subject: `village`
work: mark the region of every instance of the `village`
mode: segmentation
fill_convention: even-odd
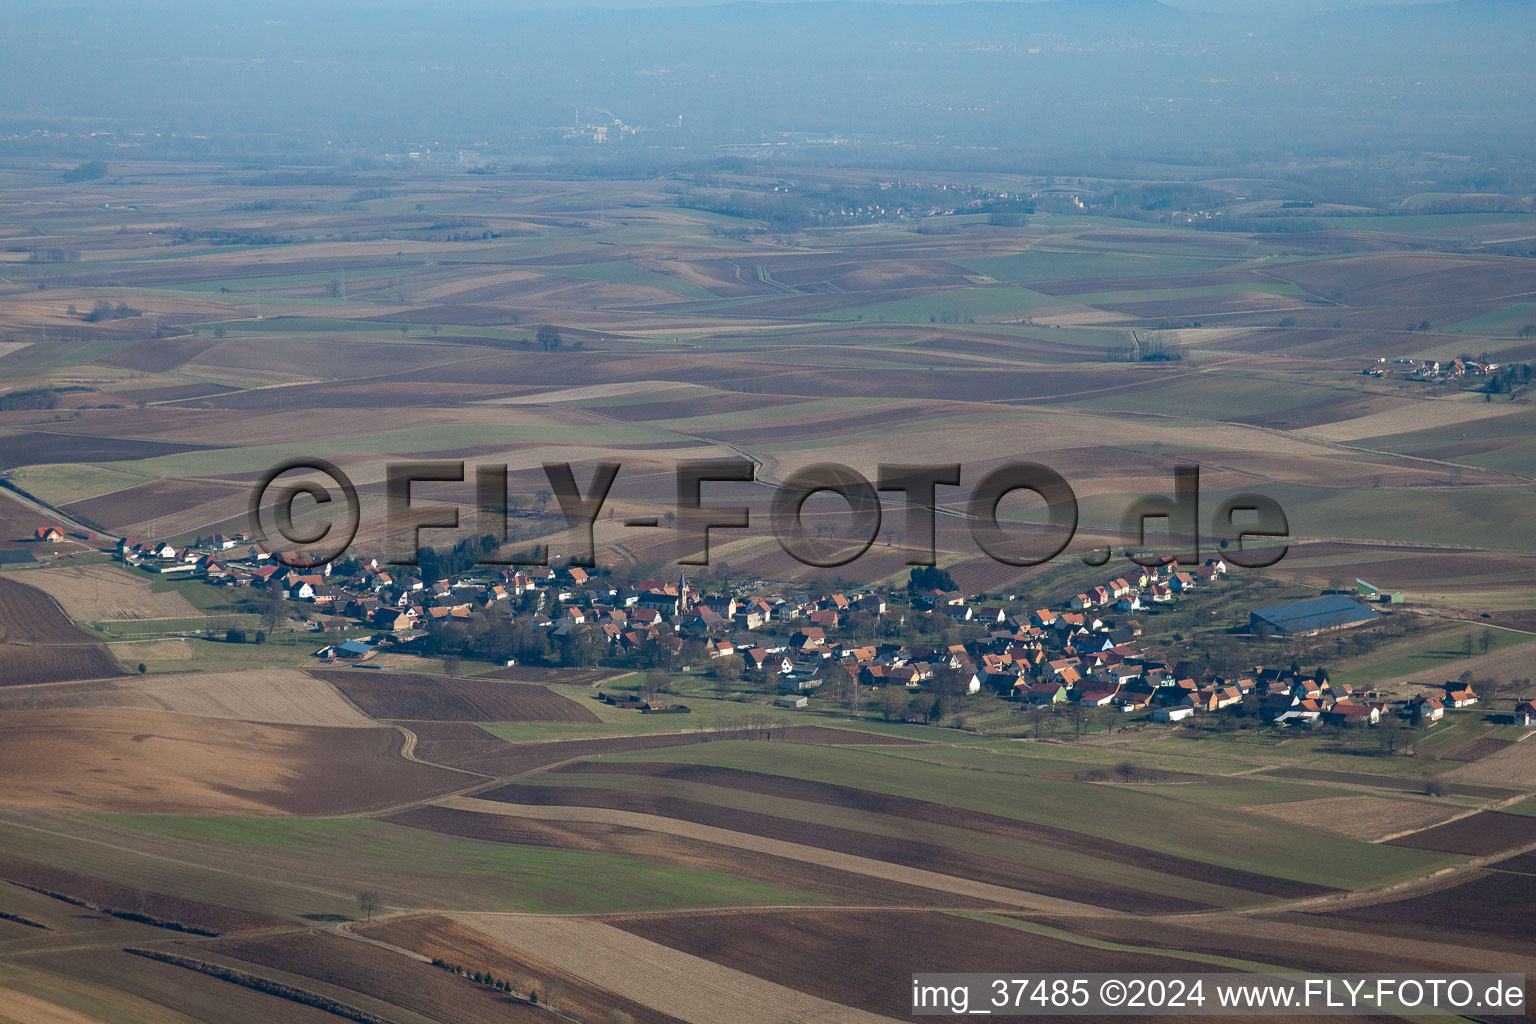
[[[325,663],[365,666],[380,652],[480,658],[508,666],[523,663],[638,670],[645,674],[640,693],[619,703],[650,714],[688,710],[660,698],[669,674],[690,672],[713,679],[721,693],[745,690],[787,709],[839,701],[853,713],[866,703],[891,719],[940,720],[983,691],[1017,704],[1019,712],[1107,710],[1167,724],[1216,714],[1274,727],[1435,725],[1447,710],[1473,706],[1479,699],[1465,680],[1446,683],[1443,694],[1388,695],[1331,682],[1321,670],[1255,665],[1251,672],[1229,677],[1144,649],[1139,613],[1175,602],[1198,589],[1222,587],[1229,566],[1218,557],[1187,568],[1168,555],[1145,567],[1129,559],[1120,574],[1077,594],[1060,608],[1026,608],[1014,595],[979,601],[958,592],[942,569],[914,569],[905,592],[891,587],[821,594],[775,592],[761,579],[705,594],[680,574],[677,580],[619,582],[608,573],[572,565],[467,570],[430,582],[410,567],[391,567],[369,557],[297,571],[252,544],[249,536],[214,534],[186,547],[124,538],[116,556],[140,572],[196,578],[216,586],[261,588],[270,626],[295,611],[322,633],[351,621],[356,636],[327,643],[314,654]],[[1381,614],[1341,594],[1252,611],[1250,637],[1310,636],[1373,623]],[[1514,709],[1517,725],[1536,724],[1536,703],[1525,701]],[[1362,582],[1361,594],[1373,602],[1400,603],[1401,594],[1379,594]]]

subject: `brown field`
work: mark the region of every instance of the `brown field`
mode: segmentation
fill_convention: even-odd
[[[552,682],[570,685],[588,685],[623,674],[618,670],[598,668],[583,669],[577,668],[520,665],[498,669],[477,675],[475,679],[496,679],[519,683],[543,684]]]
[[[1423,304],[1429,296],[1464,302],[1521,292],[1530,288],[1529,271],[1517,261],[1433,253],[1395,253],[1352,256],[1278,269],[1273,276],[1291,281],[1305,288],[1323,293],[1343,288],[1346,303],[1383,306]]]
[[[141,914],[154,918],[212,930],[222,933],[254,930],[288,925],[283,919],[250,911],[212,905],[168,894],[143,890],[100,880],[52,866],[14,857],[0,856],[0,879],[87,902],[108,911],[121,911]]]
[[[1458,809],[1441,807],[1428,802],[1364,795],[1338,796],[1244,807],[1243,810],[1336,835],[1372,842],[1407,831],[1424,828],[1443,821],[1456,813]]]
[[[678,1019],[593,985],[536,957],[495,942],[484,934],[449,918],[438,916],[401,917],[352,929],[359,934],[453,964],[463,965],[467,971],[488,971],[496,977],[510,979],[525,978],[541,991],[547,991],[549,982],[557,980],[563,985],[562,1006],[566,1012],[580,1018],[601,1023],[612,1009],[627,1013],[639,1024],[682,1024]]]
[[[1325,972],[1409,972],[1439,969],[1484,970],[1505,969],[1523,972],[1530,957],[1497,957],[1456,937],[1438,942],[1433,932],[1400,939],[1358,934],[1347,921],[1331,919],[1328,915],[1291,912],[1258,916],[1142,919],[1051,919],[1046,923],[1089,938],[1132,945],[1182,950],[1202,955],[1239,958],[1284,969]],[[1487,962],[1492,958],[1500,961],[1498,969]]]
[[[1458,784],[1473,783],[1529,789],[1536,785],[1536,742],[1527,740],[1484,757],[1470,764],[1454,769],[1445,776]]]
[[[82,682],[71,682],[36,684],[0,687],[0,711],[95,707],[136,707],[152,709],[158,706],[150,697],[133,692],[120,684],[124,681],[121,676],[116,679],[101,679]]]
[[[77,1012],[47,998],[35,996],[0,984],[0,1002],[6,1007],[0,1010],[0,1022],[7,1024],[95,1024],[101,1019]]]
[[[104,365],[146,372],[162,372],[173,369],[196,357],[216,344],[213,340],[196,336],[188,336],[183,338],[146,340],[120,348],[98,361]]]
[[[178,592],[155,593],[152,589],[152,578],[141,574],[134,574],[113,565],[89,565],[40,569],[29,572],[25,578],[28,585],[44,591],[57,600],[72,620],[86,622],[172,618],[195,618],[202,614]]]
[[[1461,425],[1524,411],[1506,404],[1444,400],[1428,400],[1403,403],[1397,408],[1307,429],[1309,435],[1332,441],[1350,441],[1408,432]]]
[[[387,949],[334,935],[314,932],[270,938],[222,941],[211,947],[218,955],[246,964],[299,976],[356,994],[338,997],[346,1002],[359,1003],[358,994],[448,1024],[524,1024],[549,1024],[550,1014],[525,1002]]]
[[[73,710],[13,711],[0,716],[0,802],[25,806],[179,814],[321,814],[382,808],[459,788],[464,777],[398,758],[402,737],[389,729],[345,729],[257,724],[133,709],[94,708]]]
[[[41,590],[24,584],[12,577],[0,577],[0,644],[61,646],[91,643],[93,639],[74,625],[55,600]]]
[[[1150,869],[1163,874],[1196,879],[1267,895],[1322,895],[1334,890],[1153,852],[1141,847],[1067,830],[914,799],[887,795],[833,784],[704,765],[581,761],[553,768],[555,772],[669,779],[709,784],[733,791],[745,791],[933,823],[1059,850],[1062,858],[1084,855]]]
[[[1482,811],[1470,816],[1390,841],[1391,845],[1477,856],[1517,850],[1536,843],[1536,818],[1516,814]]]
[[[120,392],[108,392],[101,396],[103,399],[138,402],[142,401],[150,403],[168,402],[208,397],[229,392],[238,389],[225,385],[202,383],[160,386],[159,387],[137,388]]]
[[[38,526],[51,525],[44,517],[34,512],[11,497],[5,489],[0,488],[0,549],[34,550],[33,532]],[[45,549],[48,545],[36,545]]]
[[[423,723],[410,726],[419,738],[415,754],[422,759],[488,775],[503,776],[515,775],[545,766],[598,754],[668,747],[731,739],[756,739],[824,745],[881,745],[914,743],[908,739],[874,733],[815,726],[776,727],[771,730],[729,730],[664,733],[624,737],[509,744],[472,725],[453,723]]]
[[[153,706],[188,715],[265,723],[321,726],[377,728],[378,723],[363,714],[327,683],[295,669],[265,668],[230,672],[194,672],[129,676],[119,684],[122,692],[149,698]]]
[[[181,967],[134,956],[117,949],[88,949],[43,954],[27,958],[27,965],[43,972],[42,983],[57,980],[61,1000],[85,996],[110,1017],[149,1021],[218,1021],[222,1024],[268,1024],[280,1020],[287,1024],[336,1024],[339,1018],[330,1013],[211,977]]]
[[[842,870],[804,859],[759,852],[741,844],[729,845],[661,831],[595,821],[561,820],[482,813],[455,807],[432,805],[413,809],[382,819],[394,824],[477,840],[562,849],[585,850],[654,859],[775,884],[792,878],[797,889],[818,894],[836,905],[870,905],[955,907],[972,906],[979,908],[997,906],[994,902],[903,882],[883,875]]]
[[[1536,874],[1536,851],[1499,861],[1493,866],[1499,870],[1528,874]]]
[[[821,1024],[870,1024],[885,1019],[869,1012],[845,1006],[664,946],[595,920],[514,915],[465,915],[454,919],[523,955],[531,954],[580,979],[693,1024],[780,1024],[787,1020],[813,1020]]]
[[[210,446],[45,432],[28,432],[0,435],[0,468],[55,463],[111,462],[147,459],[189,451],[207,450]]]
[[[772,911],[609,918],[610,925],[671,949],[825,999],[901,1019],[910,1018],[912,972],[969,972],[982,963],[1026,964],[1031,972],[1066,972],[1083,969],[1088,953],[1081,945],[942,913]],[[1098,950],[1091,951],[1092,970],[1107,972],[1174,972],[1190,968],[1188,964],[1149,953]]]
[[[55,601],[41,590],[22,584],[11,578],[0,577],[0,668],[0,686],[105,678],[122,674],[122,670],[104,647],[74,625]]]
[[[1457,884],[1387,902],[1378,902],[1315,914],[1321,920],[1360,932],[1414,939],[1430,935],[1453,937],[1474,946],[1500,949],[1529,956],[1531,952],[1530,909],[1536,899],[1536,875],[1480,870]]]
[[[512,804],[516,815],[608,821],[742,845],[763,852],[779,852],[835,867],[873,862],[905,868],[921,874],[897,875],[894,868],[884,868],[892,877],[938,889],[989,899],[1014,906],[1033,907],[1070,901],[1116,911],[1150,913],[1195,911],[1206,906],[1192,900],[1079,877],[1038,864],[1022,875],[1016,862],[997,857],[980,855],[953,846],[758,813],[733,807],[649,793],[636,789],[598,789],[511,784],[484,792],[476,802]]]
[[[186,638],[169,638],[155,640],[141,641],[108,642],[108,650],[126,664],[132,664],[140,662],[156,663],[192,661],[195,654]]]
[[[1501,752],[1515,745],[1513,741],[1500,740],[1492,737],[1483,737],[1461,745],[1450,751],[1439,756],[1439,760],[1473,763]]]
[[[334,686],[367,716],[382,720],[472,722],[549,722],[596,723],[600,720],[590,711],[542,686],[484,681],[484,677],[456,678],[383,672],[315,670],[310,674]]]
[[[95,644],[48,646],[29,646],[13,644],[0,644],[0,686],[5,686],[104,678],[122,675],[122,669],[103,646]]]
[[[182,513],[194,507],[245,493],[245,489],[231,485],[202,480],[192,481],[159,480],[74,502],[63,508],[73,517],[111,529],[118,529],[135,524]]]

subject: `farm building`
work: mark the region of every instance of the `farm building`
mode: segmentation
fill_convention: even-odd
[[[774,703],[777,707],[797,709],[804,709],[808,707],[809,701],[808,697],[803,696],[786,696],[778,698]]]
[[[1333,595],[1256,610],[1250,613],[1250,628],[1256,633],[1267,633],[1271,635],[1303,635],[1360,625],[1380,618],[1379,613],[1346,596]]]
[[[1403,593],[1399,591],[1388,592],[1382,590],[1376,586],[1362,579],[1356,578],[1358,596],[1362,599],[1381,603],[1402,604],[1405,600]]]
[[[1154,720],[1164,722],[1176,722],[1192,716],[1194,712],[1193,708],[1187,705],[1161,707],[1154,710],[1153,715]]]

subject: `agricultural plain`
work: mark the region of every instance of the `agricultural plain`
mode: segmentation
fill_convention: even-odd
[[[728,171],[724,183],[360,168],[327,180],[125,160],[107,183],[67,182],[47,163],[0,169],[0,208],[15,227],[0,289],[0,398],[0,457],[0,1012],[24,1019],[336,1020],[292,991],[402,1024],[491,1020],[673,1023],[903,1020],[913,970],[1504,970],[1536,975],[1529,927],[1536,743],[1509,721],[1536,639],[1531,379],[1421,372],[1425,362],[1518,365],[1536,359],[1531,259],[1493,250],[1530,233],[1529,214],[1319,217],[1312,231],[1250,233],[1041,210],[1017,221],[976,212],[782,226],[702,207],[732,192],[776,194],[777,177]],[[119,541],[185,546],[248,532],[251,486],[269,466],[299,456],[333,461],[358,487],[362,512],[353,558],[385,560],[407,538],[385,516],[388,464],[467,460],[466,480],[418,484],[416,500],[457,510],[460,526],[422,531],[442,552],[487,532],[472,466],[507,467],[509,548],[545,547],[561,571],[582,540],[550,498],[544,464],[569,462],[583,489],[601,462],[621,465],[593,531],[596,578],[620,587],[678,578],[677,463],[745,457],[756,480],[708,485],[706,504],[749,508],[751,527],[711,531],[709,564],[683,569],[701,590],[817,596],[905,583],[914,538],[894,494],[864,555],[828,570],[790,558],[767,523],[773,488],[810,464],[960,463],[961,485],[939,488],[935,560],[978,607],[1060,608],[1104,575],[1078,556],[1112,545],[1135,497],[1172,494],[1175,468],[1199,466],[1202,556],[1233,552],[1210,517],[1226,498],[1262,493],[1284,507],[1290,549],[1278,564],[1233,574],[1223,591],[1141,611],[1142,644],[1179,676],[1226,659],[1233,676],[1274,665],[1282,648],[1246,633],[1249,609],[1373,584],[1404,595],[1377,631],[1325,636],[1282,649],[1361,691],[1425,695],[1462,676],[1498,678],[1495,706],[1459,709],[1393,747],[1369,734],[1165,726],[1144,715],[1042,713],[984,693],[938,727],[816,695],[808,711],[776,707],[699,660],[672,667],[644,710],[599,699],[640,694],[653,667],[553,645],[544,659],[462,656],[365,594],[278,601],[196,563],[136,569],[113,557]],[[1076,537],[1056,561],[1016,566],[986,556],[968,525],[970,487],[1016,460],[1058,470],[1080,501]],[[823,495],[804,506],[808,534],[850,544],[845,507]],[[999,510],[1013,538],[1038,539],[1039,505],[1019,497]],[[984,629],[956,622],[957,635],[860,637],[942,646]],[[445,581],[429,602],[441,617],[469,607]],[[254,561],[242,539],[204,561]],[[558,601],[523,611],[557,630]],[[831,187],[834,174],[806,168],[797,183]]]

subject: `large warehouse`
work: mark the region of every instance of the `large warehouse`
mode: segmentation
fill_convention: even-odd
[[[1344,595],[1331,595],[1313,599],[1256,610],[1250,613],[1250,629],[1255,633],[1273,635],[1302,635],[1360,625],[1379,618],[1379,613]]]

